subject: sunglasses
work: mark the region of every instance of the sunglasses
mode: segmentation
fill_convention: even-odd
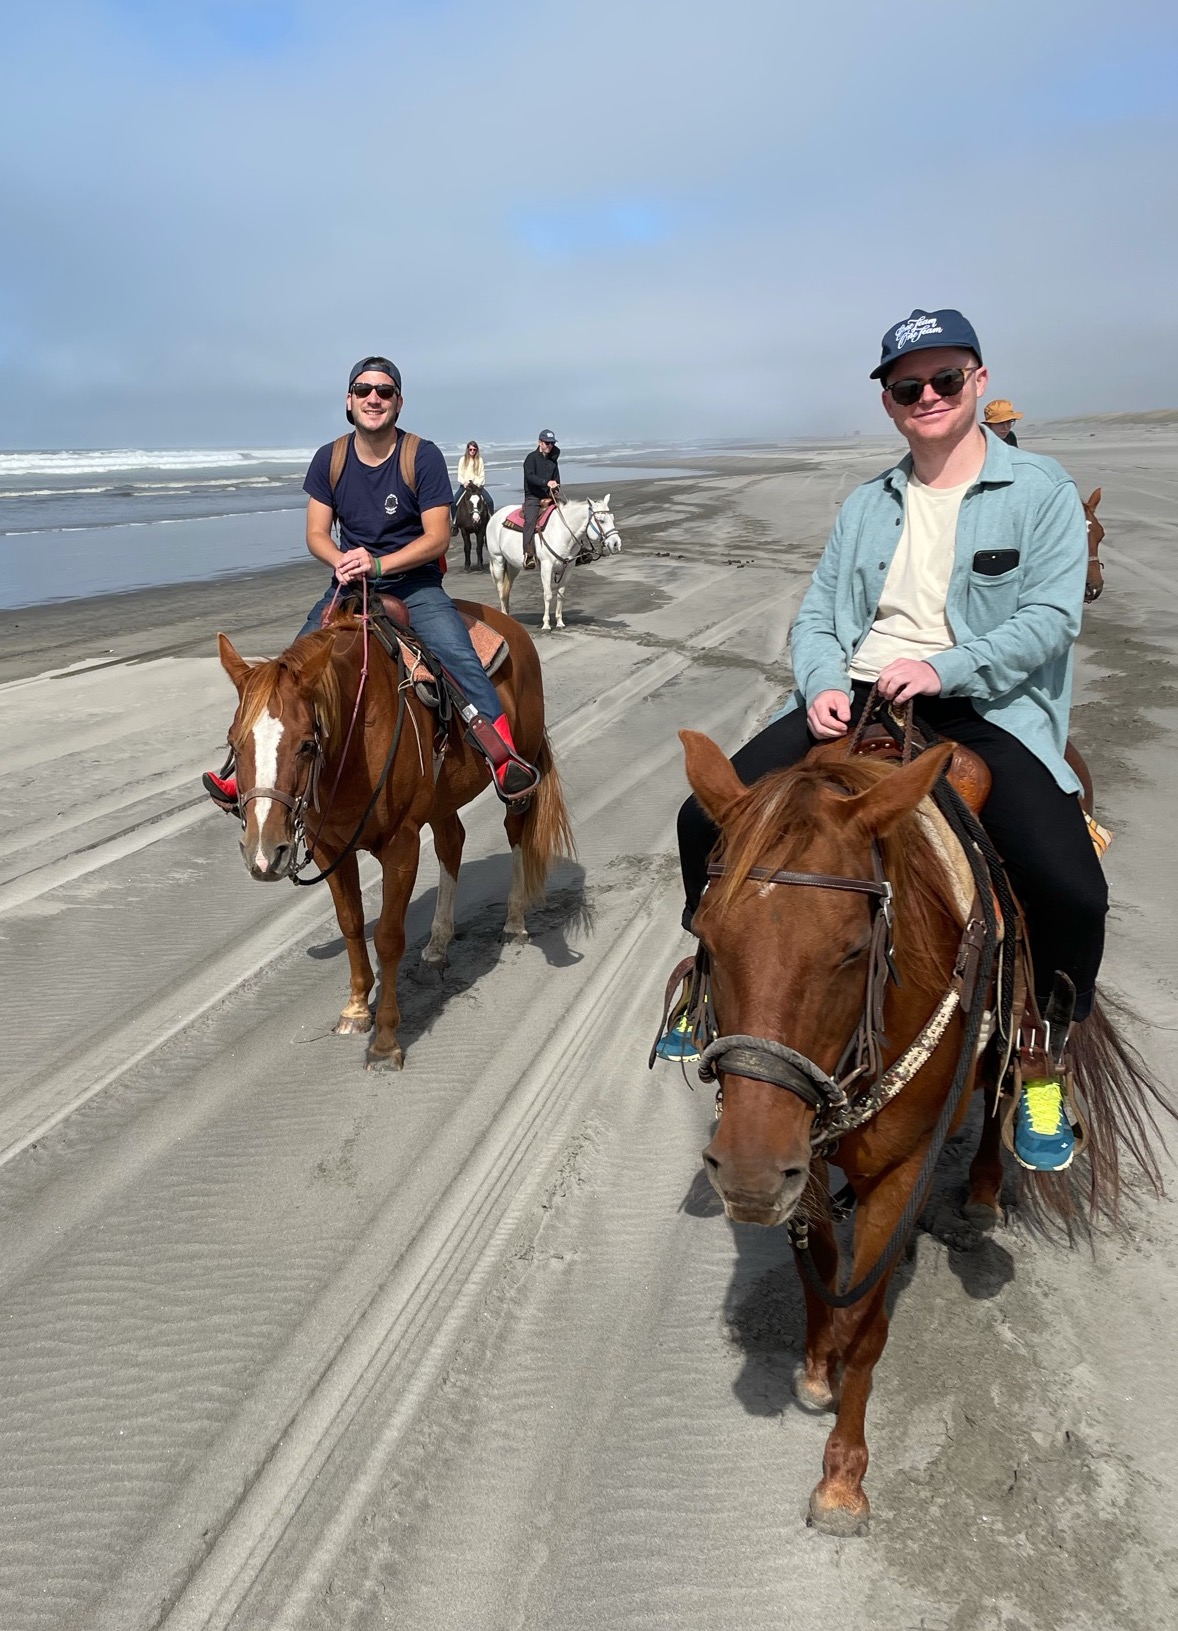
[[[936,395],[942,399],[955,397],[961,393],[968,375],[978,371],[977,367],[965,368],[952,367],[939,370],[927,380],[902,379],[884,386],[885,391],[890,394],[897,405],[905,407],[915,405],[922,396],[926,384],[930,385]]]
[[[387,401],[397,394],[397,387],[392,384],[381,384],[366,382],[357,382],[351,386],[351,393],[361,399],[366,399],[374,390],[381,400]]]

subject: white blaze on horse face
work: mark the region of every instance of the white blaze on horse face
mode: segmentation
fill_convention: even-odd
[[[282,720],[265,713],[258,719],[253,732],[255,763],[255,785],[261,787],[275,787],[278,765],[278,751],[284,728]],[[274,803],[271,799],[263,797],[251,802],[251,810],[256,824],[257,846],[255,861],[258,870],[264,872],[268,870],[269,863],[262,846],[262,834]]]

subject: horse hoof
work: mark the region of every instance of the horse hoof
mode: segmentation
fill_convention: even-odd
[[[530,935],[526,928],[517,930],[505,928],[502,935],[502,944],[523,946],[530,943]]]
[[[824,1382],[808,1379],[804,1365],[799,1365],[795,1371],[793,1381],[793,1390],[795,1398],[801,1407],[810,1413],[819,1414],[833,1410],[835,1406],[835,1397],[829,1386]]]
[[[866,1496],[860,1496],[859,1503],[853,1506],[830,1504],[819,1500],[819,1492],[816,1488],[810,1499],[807,1517],[807,1526],[815,1529],[821,1533],[839,1538],[856,1538],[865,1536],[869,1533],[870,1508]]]
[[[983,1202],[967,1202],[961,1209],[962,1217],[980,1233],[991,1233],[1001,1221],[1001,1210],[997,1207]]]
[[[446,962],[444,958],[439,960],[429,958],[423,953],[417,966],[409,965],[407,972],[415,983],[424,986],[437,986],[442,984]]]
[[[365,1034],[371,1030],[374,1023],[372,1015],[367,1012],[361,1015],[344,1012],[333,1029],[333,1034],[343,1036]]]
[[[366,1061],[366,1068],[370,1071],[402,1071],[404,1063],[403,1053],[399,1045],[394,1045],[392,1049],[386,1052],[377,1053],[370,1047]]]

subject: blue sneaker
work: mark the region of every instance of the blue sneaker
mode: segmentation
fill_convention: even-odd
[[[659,1040],[655,1049],[656,1057],[673,1062],[690,1062],[700,1060],[700,1051],[692,1037],[688,1018],[684,1014]]]
[[[1033,1171],[1061,1172],[1071,1164],[1075,1151],[1075,1138],[1067,1117],[1061,1082],[1055,1078],[1025,1081],[1017,1108],[1013,1143],[1015,1156],[1024,1167]]]

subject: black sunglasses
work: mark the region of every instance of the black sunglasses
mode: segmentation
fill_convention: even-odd
[[[930,385],[937,396],[944,399],[954,397],[961,393],[968,375],[978,371],[977,367],[962,368],[951,367],[939,370],[927,380],[907,379],[898,380],[885,386],[884,390],[891,395],[895,403],[900,406],[912,406],[920,400],[926,384]]]
[[[351,393],[364,400],[374,391],[381,400],[388,400],[397,394],[397,387],[392,384],[357,382],[351,386]]]

